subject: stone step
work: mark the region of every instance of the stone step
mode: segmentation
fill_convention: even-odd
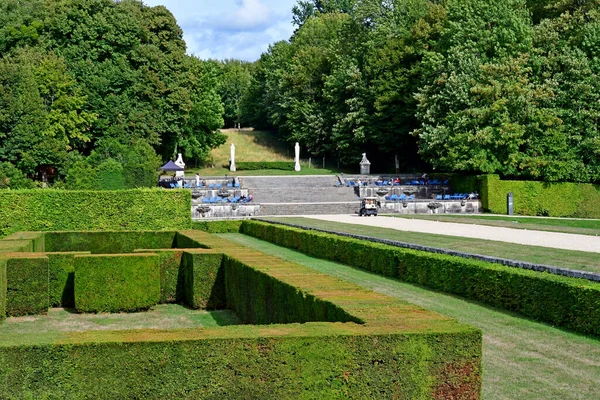
[[[244,188],[297,188],[321,188],[334,187],[338,181],[338,178],[334,175],[312,175],[310,176],[283,176],[255,177],[249,176],[240,178],[241,183]]]
[[[312,203],[316,202],[320,203],[335,202],[349,202],[358,200],[352,188],[338,187],[316,188],[298,187],[296,188],[261,188],[249,189],[249,193],[253,196],[255,202],[264,203],[303,203],[307,202]]]
[[[359,200],[354,202],[304,203],[287,203],[283,204],[279,203],[261,203],[258,215],[262,216],[275,215],[306,215],[329,214],[354,214],[359,211],[360,204]]]

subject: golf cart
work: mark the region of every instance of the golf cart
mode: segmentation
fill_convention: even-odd
[[[359,211],[358,214],[360,216],[377,216],[378,197],[364,197],[361,202],[361,206]]]

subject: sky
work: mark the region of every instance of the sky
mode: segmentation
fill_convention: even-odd
[[[269,45],[278,41],[289,39],[294,29],[292,22],[292,8],[298,0],[144,0],[144,4],[151,6],[162,5],[172,12],[184,33],[188,54],[194,55],[202,59],[224,59],[231,58],[249,61],[255,61],[267,50]]]

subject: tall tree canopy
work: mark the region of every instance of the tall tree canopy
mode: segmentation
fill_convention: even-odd
[[[116,141],[126,146],[142,149],[136,143],[146,143],[165,160],[182,151],[187,158],[206,158],[209,149],[222,143],[223,139],[217,130],[223,126],[223,109],[217,87],[218,70],[208,63],[186,55],[182,32],[171,13],[164,7],[148,7],[138,0],[7,0],[0,3],[0,161],[9,161],[25,173],[32,174],[45,166],[59,169],[63,174],[71,153],[87,156],[108,141]],[[147,154],[155,165],[156,158],[144,150],[140,154]]]
[[[345,164],[355,164],[363,151],[376,152],[375,165],[389,171],[396,156],[403,170],[427,168],[470,173],[498,173],[506,176],[551,181],[600,181],[600,70],[600,14],[597,0],[496,0],[300,0],[292,12],[298,29],[288,42],[275,43],[257,62],[241,107],[242,117],[260,127],[275,130],[284,140],[301,142],[312,154],[329,156]]]

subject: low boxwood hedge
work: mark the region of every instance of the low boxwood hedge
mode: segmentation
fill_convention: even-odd
[[[158,304],[160,297],[160,272],[158,255],[143,253],[135,254],[113,255],[76,255],[74,259],[75,279],[75,307],[80,312],[129,312],[147,309],[154,305]]]
[[[408,282],[419,284],[433,289],[457,295],[518,313],[527,317],[584,333],[600,335],[600,284],[596,282],[504,266],[497,264],[451,256],[406,249],[323,233],[249,220],[242,223],[242,233],[286,247],[291,248],[312,256],[342,263]]]

